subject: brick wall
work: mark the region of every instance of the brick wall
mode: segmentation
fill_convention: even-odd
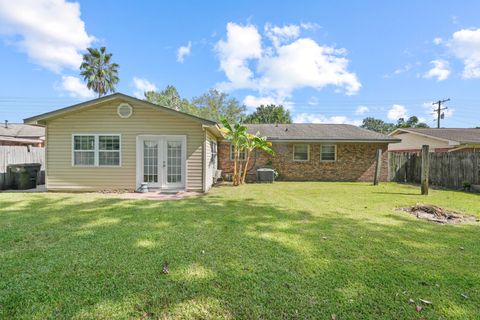
[[[320,143],[309,143],[310,147],[310,154],[309,161],[293,161],[293,143],[274,143],[273,148],[276,153],[274,157],[259,151],[258,150],[250,161],[249,170],[249,174],[250,180],[254,179],[257,167],[265,167],[269,159],[272,163],[272,167],[276,169],[280,173],[279,180],[290,181],[373,181],[375,167],[376,149],[382,149],[382,164],[381,181],[388,181],[388,159],[387,144],[383,143],[337,143],[337,160],[334,162],[326,162],[320,161]],[[230,161],[230,148],[228,142],[220,142],[218,153],[219,160],[218,164],[224,176],[230,174],[233,170],[233,161]]]

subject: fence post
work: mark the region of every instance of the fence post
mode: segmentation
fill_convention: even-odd
[[[374,179],[374,185],[378,185],[380,180],[381,172],[382,149],[378,149],[376,155],[376,163]]]
[[[424,145],[422,146],[422,150],[421,157],[422,155],[421,162],[422,166],[421,167],[421,194],[424,195],[428,195],[429,183],[429,145]]]

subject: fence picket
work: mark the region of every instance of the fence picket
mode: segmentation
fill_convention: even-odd
[[[432,185],[453,188],[462,188],[465,181],[472,184],[480,184],[480,153],[462,153],[430,153],[430,165],[429,180]],[[392,181],[414,183],[419,183],[421,175],[421,156],[417,154],[405,153],[390,153],[390,176]]]

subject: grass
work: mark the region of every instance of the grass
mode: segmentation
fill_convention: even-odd
[[[342,319],[478,319],[480,302],[480,225],[439,225],[419,220],[405,213],[393,211],[395,207],[412,205],[418,202],[431,203],[480,216],[480,195],[434,189],[428,197],[419,196],[419,187],[385,183],[377,187],[359,183],[276,183],[272,185],[252,185],[214,188],[208,195],[194,199],[166,202],[122,200],[91,194],[0,194],[0,318],[49,319],[55,318],[102,319],[180,318],[189,319],[250,318],[261,319],[331,319],[333,313]],[[408,299],[414,300],[424,308],[418,313]],[[169,274],[162,274],[164,261],[169,262]],[[418,299],[430,300],[432,305],[422,305]]]

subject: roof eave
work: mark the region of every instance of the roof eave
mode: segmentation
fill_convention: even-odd
[[[106,96],[87,101],[67,107],[59,109],[49,112],[32,117],[24,119],[24,123],[28,124],[37,125],[45,125],[47,120],[56,117],[87,107],[93,106],[107,101],[112,100],[119,98],[123,98],[125,100],[136,103],[142,103],[150,106],[156,108],[182,116],[203,123],[201,124],[215,125],[216,122],[178,111],[159,105],[154,104],[150,102],[133,97],[120,93],[113,93],[113,94]]]
[[[403,128],[398,128],[396,129],[388,135],[391,136],[392,136],[399,131],[403,131],[408,133],[415,134],[421,136],[427,137],[429,138],[438,140],[446,142],[453,145],[456,143],[458,143],[458,141],[452,140],[447,139],[434,136],[418,132],[410,130]]]

